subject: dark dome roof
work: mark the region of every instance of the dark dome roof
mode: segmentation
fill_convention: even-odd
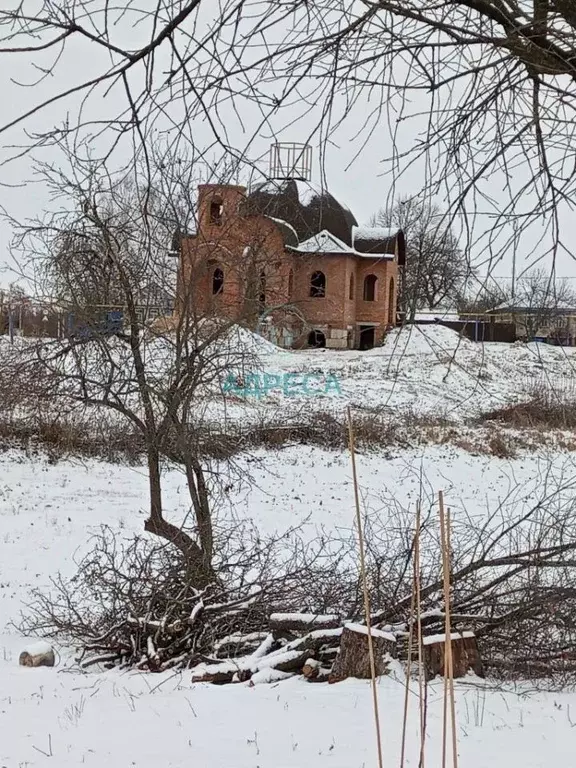
[[[301,242],[317,234],[325,229],[349,245],[352,245],[352,226],[357,225],[357,221],[351,211],[340,203],[328,192],[306,181],[296,180],[286,180],[276,181],[272,180],[255,185],[250,191],[245,202],[245,213],[259,213],[283,220],[294,228]]]

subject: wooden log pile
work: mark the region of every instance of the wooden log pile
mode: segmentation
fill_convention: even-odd
[[[270,619],[270,632],[264,637],[258,636],[260,644],[254,649],[256,634],[223,638],[218,644],[218,653],[233,644],[236,649],[243,648],[248,652],[235,657],[198,664],[192,671],[192,681],[219,684],[247,682],[269,682],[300,674],[310,682],[337,682],[348,677],[370,678],[367,627],[359,624],[342,624],[336,616],[314,616],[310,614],[271,614]],[[377,675],[386,674],[389,657],[395,656],[395,637],[390,633],[373,628],[372,633]]]

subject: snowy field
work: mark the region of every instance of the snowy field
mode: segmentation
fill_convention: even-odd
[[[390,333],[382,346],[369,351],[313,349],[294,351],[281,349],[257,334],[236,326],[218,344],[218,365],[221,371],[213,383],[197,393],[195,400],[196,416],[220,427],[225,423],[258,424],[273,419],[306,416],[319,412],[342,416],[348,404],[358,411],[379,412],[401,421],[404,414],[437,418],[459,423],[510,404],[529,400],[544,387],[552,398],[556,395],[576,400],[576,348],[563,348],[540,343],[475,343],[442,326],[405,326]],[[173,355],[171,341],[151,339],[146,349],[149,374],[163,381]],[[26,348],[29,340],[20,338],[13,348],[5,338],[0,340],[0,358],[10,363],[14,353]],[[107,366],[95,351],[93,360],[87,358],[94,367],[93,376],[106,378]],[[117,364],[124,370],[132,369],[125,346],[120,344]],[[109,409],[105,418],[114,420],[119,418]]]
[[[51,573],[73,573],[75,561],[101,523],[109,524],[122,537],[142,529],[146,506],[146,477],[143,469],[93,462],[68,461],[54,464],[13,451],[0,459],[0,729],[0,765],[9,768],[88,765],[97,768],[177,768],[194,764],[219,768],[361,768],[376,765],[369,685],[356,680],[330,686],[294,679],[275,685],[211,687],[191,684],[189,674],[175,676],[112,672],[79,673],[69,652],[61,649],[60,665],[53,669],[19,668],[17,658],[25,643],[8,624],[22,611],[30,587],[46,585]],[[546,483],[562,483],[570,494],[576,479],[576,466],[570,454],[528,455],[511,461],[470,455],[447,446],[359,457],[359,473],[365,507],[385,518],[393,498],[401,505],[413,507],[419,493],[419,476],[422,471],[426,494],[444,488],[456,524],[469,524],[503,501],[519,511],[546,492]],[[460,764],[469,768],[506,768],[517,763],[527,768],[573,768],[576,719],[576,694],[494,689],[494,684],[471,678],[457,685]],[[252,476],[253,489],[235,483],[219,512],[223,518],[251,518],[263,533],[281,532],[301,522],[306,538],[347,533],[354,517],[348,457],[301,446],[239,459],[241,474]],[[386,765],[398,765],[403,688],[400,671],[379,683]],[[440,766],[441,685],[435,683],[430,692],[428,766]],[[173,471],[166,476],[167,510],[175,520],[187,514],[182,475]],[[412,696],[407,765],[417,766],[417,697]]]
[[[242,340],[259,361],[259,372],[245,380],[237,393],[228,391],[226,405],[208,401],[207,411],[214,419],[229,418],[250,421],[281,407],[283,413],[295,413],[312,408],[340,414],[349,403],[359,409],[388,409],[391,413],[408,412],[421,415],[435,415],[454,421],[460,421],[515,402],[528,400],[537,388],[545,387],[551,392],[569,393],[576,397],[576,359],[573,348],[556,347],[541,343],[475,343],[442,326],[408,326],[389,334],[383,346],[366,352],[325,350],[284,351],[264,340],[246,333]]]
[[[3,687],[0,696],[0,762],[8,768],[53,768],[76,768],[81,765],[96,768],[183,768],[190,765],[214,768],[369,768],[377,765],[369,684],[348,680],[335,686],[309,684],[293,679],[277,685],[250,688],[242,685],[225,687],[193,686],[183,677],[107,674],[79,675],[64,671],[19,669],[14,663],[18,647],[6,646],[0,666]],[[470,768],[573,768],[576,715],[576,695],[502,692],[462,683],[457,686],[457,712],[460,765]],[[402,681],[385,678],[378,684],[385,766],[398,766],[403,698]],[[427,765],[436,768],[441,765],[442,685],[433,684],[429,693]],[[418,766],[417,698],[414,692],[411,698],[406,766]]]

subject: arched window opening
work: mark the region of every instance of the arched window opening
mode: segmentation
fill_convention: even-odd
[[[394,294],[395,287],[394,280],[395,279],[391,278],[389,286],[388,307],[388,325],[391,326],[395,325],[395,314],[394,310],[395,300],[395,292]]]
[[[212,291],[213,295],[215,295],[223,293],[224,283],[224,274],[222,268],[216,268],[213,273],[212,280]]]
[[[288,274],[288,286],[287,290],[288,294],[288,299],[291,300],[293,296],[293,271],[291,268]]]
[[[314,348],[326,348],[326,339],[325,334],[321,331],[317,330],[313,330],[309,333],[308,340],[308,346]]]
[[[364,301],[376,301],[377,278],[375,274],[370,274],[365,277],[364,282],[364,286],[363,297]]]
[[[210,204],[210,223],[216,225],[221,225],[222,221],[223,213],[223,204],[221,199],[215,198]]]
[[[350,276],[349,283],[349,300],[354,300],[355,296],[354,290],[355,288],[354,280],[354,276],[353,272]]]
[[[323,272],[317,271],[312,274],[311,278],[310,289],[310,296],[319,298],[320,297],[324,297],[326,294],[326,278]]]
[[[266,276],[264,271],[261,271],[259,278],[259,297],[258,301],[259,305],[259,312],[261,313],[265,311],[266,305]]]

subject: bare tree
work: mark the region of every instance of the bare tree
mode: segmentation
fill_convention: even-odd
[[[286,107],[285,125],[318,116],[306,134],[320,132],[323,140],[360,109],[365,112],[363,139],[389,120],[393,141],[405,137],[410,119],[415,125],[410,148],[396,147],[388,160],[395,179],[416,164],[422,173],[422,187],[447,198],[452,209],[467,217],[468,246],[477,245],[488,269],[524,235],[525,253],[551,256],[572,251],[570,239],[561,237],[562,211],[568,211],[576,193],[576,180],[571,172],[575,102],[576,20],[569,0],[535,0],[533,4],[502,0],[461,0],[424,7],[418,0],[380,0],[352,5],[342,0],[299,0],[286,4],[226,0],[215,14],[203,14],[207,0],[172,0],[117,8],[101,0],[45,4],[39,10],[23,4],[0,13],[0,53],[8,73],[15,58],[24,72],[39,72],[43,90],[27,91],[26,108],[11,113],[0,126],[0,134],[36,122],[30,146],[44,147],[72,134],[80,143],[97,134],[102,156],[141,153],[156,131],[165,131],[173,145],[199,146],[196,127],[201,119],[207,130],[200,150],[226,153],[230,173],[258,161],[246,152],[263,123],[282,127],[282,109]],[[95,63],[90,77],[83,77],[80,67],[72,85],[59,87],[58,73],[71,66],[78,51]],[[54,127],[52,118],[42,125],[45,114],[62,106],[69,117]],[[493,216],[488,227],[480,220],[481,247],[474,234],[478,209]],[[126,32],[136,21],[142,34],[133,46],[126,45]],[[234,126],[246,132],[246,147],[233,146]],[[247,109],[256,106],[259,117],[246,128]],[[96,103],[97,115],[84,107]],[[112,93],[113,100],[98,99]]]
[[[413,197],[401,199],[389,209],[382,209],[372,217],[372,224],[403,229],[406,239],[406,265],[404,269],[400,302],[407,319],[411,321],[418,310],[434,310],[448,305],[453,306],[462,294],[472,270],[465,255],[458,246],[457,240],[440,208],[434,204],[422,202]]]
[[[555,279],[554,276],[542,269],[538,269],[526,274],[519,279],[511,305],[512,310],[520,327],[520,334],[531,339],[540,332],[547,333],[553,337],[567,335],[570,315],[576,311],[576,292],[567,279]]]
[[[509,304],[511,299],[511,292],[506,286],[495,283],[486,283],[482,281],[479,289],[475,292],[470,291],[460,297],[458,304],[458,310],[461,315],[483,315],[487,312]]]
[[[19,252],[27,254],[40,273],[54,291],[61,287],[64,293],[55,297],[59,304],[83,319],[84,329],[59,340],[45,338],[24,347],[7,362],[1,374],[6,383],[25,385],[34,377],[36,395],[59,409],[74,402],[99,413],[110,414],[140,435],[148,468],[150,509],[145,529],[173,544],[184,556],[193,586],[202,587],[216,577],[212,566],[214,551],[213,517],[220,477],[209,468],[202,445],[211,421],[204,419],[205,398],[219,396],[224,377],[232,371],[242,372],[251,365],[250,353],[233,331],[238,317],[206,317],[185,297],[176,316],[150,318],[150,283],[175,296],[175,274],[168,277],[158,265],[159,254],[171,248],[172,222],[151,213],[149,188],[136,186],[128,196],[125,187],[108,174],[99,174],[91,167],[86,179],[68,178],[62,173],[45,170],[47,183],[52,184],[66,204],[63,210],[21,227],[18,240]],[[170,522],[164,510],[161,467],[167,459],[182,467],[187,480],[193,524]],[[99,308],[90,303],[95,298],[112,298],[122,308],[122,324],[112,329],[97,322],[88,322]],[[182,290],[193,293],[195,277],[193,273]],[[62,242],[66,242],[66,269],[62,268]],[[88,263],[92,265],[88,282],[84,273]],[[112,289],[112,296],[100,291]]]
[[[189,575],[181,560],[171,558],[165,548],[150,548],[137,541],[124,549],[107,529],[98,538],[96,548],[81,562],[78,577],[71,581],[56,577],[51,593],[36,590],[33,615],[25,622],[24,630],[65,635],[80,643],[86,652],[85,665],[104,661],[161,670],[173,666],[195,666],[195,678],[222,684],[254,679],[263,667],[304,674],[308,659],[316,659],[327,672],[337,656],[342,623],[363,621],[363,606],[353,530],[333,533],[328,551],[324,539],[304,545],[294,531],[280,541],[261,542],[253,548],[255,532],[242,526],[238,532],[224,531],[229,543],[218,552],[222,572],[229,584],[200,592],[188,589]],[[475,631],[487,671],[513,678],[561,675],[561,681],[574,680],[576,627],[573,617],[576,600],[576,514],[573,479],[547,465],[526,486],[513,485],[480,517],[460,507],[454,510],[451,543],[451,590],[453,631]],[[382,508],[366,510],[368,573],[374,624],[395,636],[399,657],[406,657],[409,628],[418,622],[412,604],[412,565],[414,554],[414,512],[386,494],[381,498]],[[421,619],[424,636],[445,632],[436,500],[419,474],[423,525],[421,531]]]

